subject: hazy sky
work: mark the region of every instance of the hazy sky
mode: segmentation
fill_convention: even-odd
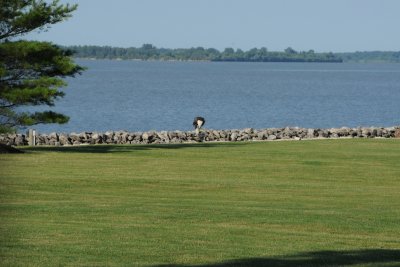
[[[256,47],[266,47],[270,50],[283,50],[289,46],[297,50],[306,50],[313,49],[319,52],[332,52],[384,50],[400,51],[400,0],[139,0],[62,0],[61,3],[79,3],[78,9],[69,20],[53,26],[49,31],[38,34],[30,34],[26,38],[50,41],[63,45],[106,45],[122,47],[140,46],[144,43],[150,43],[158,47],[173,48],[185,48],[201,46],[208,48],[212,47],[220,50],[227,47],[240,48],[246,50]]]

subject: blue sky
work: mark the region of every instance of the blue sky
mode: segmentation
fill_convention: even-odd
[[[212,47],[221,50],[227,47],[240,48],[246,50],[256,47],[266,47],[270,50],[280,51],[290,46],[296,50],[306,50],[313,49],[319,52],[345,52],[383,50],[400,51],[400,0],[196,0],[80,0],[62,0],[61,3],[79,3],[78,9],[68,21],[55,25],[47,32],[30,34],[25,38],[50,41],[62,45],[106,45],[122,47],[140,46],[144,43],[150,43],[158,47],[173,48],[185,48],[201,46],[208,48]]]

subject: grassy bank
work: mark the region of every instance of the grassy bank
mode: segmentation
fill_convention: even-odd
[[[355,140],[323,140],[292,142],[276,142],[126,146],[88,146],[59,148],[51,147],[24,148],[26,154],[0,155],[0,266],[52,266],[56,265],[79,266],[154,266],[166,264],[173,266],[191,266],[197,264],[204,266],[358,266],[400,266],[400,140]]]

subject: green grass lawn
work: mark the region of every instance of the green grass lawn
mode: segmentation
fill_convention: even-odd
[[[400,140],[366,139],[304,141],[189,144],[175,145],[48,147],[24,148],[25,154],[0,154],[0,266],[203,266],[400,266]]]

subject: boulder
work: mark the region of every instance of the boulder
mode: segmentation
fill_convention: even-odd
[[[188,134],[184,132],[178,131],[177,134],[177,138],[184,141],[187,140],[188,140]]]
[[[92,139],[96,140],[101,138],[101,136],[97,133],[93,133],[91,136]]]
[[[226,131],[222,130],[220,131],[219,132],[220,138],[223,138],[224,139],[228,137],[228,135]]]
[[[294,134],[294,133],[293,129],[292,129],[288,127],[286,127],[282,132],[282,138],[285,139],[291,138]]]
[[[104,134],[105,140],[111,140],[113,138],[114,134],[114,132],[110,131],[106,131]]]
[[[142,137],[143,133],[142,132],[138,132],[133,134],[135,135],[133,136],[135,141],[142,141],[143,140]]]
[[[249,134],[245,133],[245,134],[241,136],[236,140],[241,141],[247,141],[251,139],[251,136]]]
[[[356,129],[351,129],[349,132],[349,136],[354,138],[357,137],[358,132],[357,131]]]
[[[238,137],[238,133],[237,132],[233,132],[230,136],[230,140],[233,141],[237,141]]]
[[[162,132],[157,132],[156,135],[158,138],[156,139],[160,139],[162,143],[163,142],[169,142],[170,139],[167,131],[160,131]]]
[[[70,140],[68,136],[69,135],[64,134],[60,134],[59,137],[59,143],[62,145],[66,145],[71,144]]]
[[[72,132],[69,136],[72,141],[72,142],[77,141],[81,140],[80,139],[79,135],[74,132]]]
[[[48,136],[50,139],[53,139],[57,141],[59,140],[59,135],[55,132],[50,133]]]
[[[337,129],[336,134],[340,137],[346,137],[350,135],[350,128],[345,127],[341,127],[343,128]]]
[[[378,136],[378,132],[376,128],[373,128],[371,131],[371,137],[377,137]]]
[[[257,139],[259,140],[263,140],[267,138],[268,137],[268,133],[267,130],[263,130],[257,133]]]
[[[24,135],[20,135],[20,134],[16,136],[14,140],[14,144],[17,146],[21,146],[27,144],[27,142],[25,142],[25,137]]]
[[[400,128],[397,128],[394,133],[394,137],[396,138],[400,138]]]
[[[220,139],[221,137],[220,132],[215,130],[213,130],[212,133],[216,139]]]
[[[371,134],[371,129],[367,128],[363,128],[362,127],[361,132],[362,137],[369,137]]]
[[[83,140],[87,139],[87,136],[85,132],[80,132],[82,133],[78,133],[80,134],[78,135],[81,140]]]
[[[245,128],[243,131],[245,132],[243,133],[252,134],[254,130],[252,129],[254,128]]]

